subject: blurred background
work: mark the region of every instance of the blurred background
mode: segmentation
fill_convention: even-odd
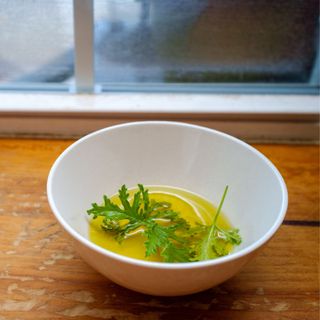
[[[235,83],[254,84],[300,84],[304,88],[316,87],[319,83],[318,67],[319,41],[319,2],[314,0],[154,0],[96,0],[94,4],[95,62],[95,78],[97,84],[182,83],[220,83],[231,84]],[[69,84],[73,82],[74,72],[73,9],[72,0],[0,0],[0,85],[12,85],[23,83],[58,83]]]

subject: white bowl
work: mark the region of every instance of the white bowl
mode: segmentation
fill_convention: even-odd
[[[206,128],[182,123],[172,122],[151,121],[124,124],[103,129],[85,136],[73,144],[62,153],[53,165],[48,178],[47,190],[50,206],[57,219],[66,231],[74,238],[76,248],[85,261],[108,278],[125,287],[147,294],[169,296],[190,294],[213,287],[235,275],[275,233],[283,221],[287,207],[287,190],[283,179],[273,164],[257,150],[242,141],[223,133]],[[97,246],[88,239],[88,222],[86,212],[93,202],[101,203],[102,194],[113,195],[123,183],[131,187],[138,183],[149,185],[167,185],[187,189],[213,201],[217,205],[225,186],[229,184],[229,192],[223,210],[233,225],[239,229],[244,242],[231,254],[219,259],[188,263],[167,263],[149,262],[125,257]]]

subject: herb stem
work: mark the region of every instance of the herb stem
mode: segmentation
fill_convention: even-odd
[[[214,218],[214,220],[212,226],[215,226],[219,215],[221,211],[226,195],[228,191],[229,186],[226,186],[222,197],[219,204],[216,214]]]
[[[222,208],[226,195],[228,190],[228,186],[226,186],[218,207],[212,224],[209,231],[205,245],[204,255],[202,256],[202,260],[208,260],[209,258],[209,251],[211,244],[211,240],[213,237],[214,232],[216,228],[216,224],[217,220]]]

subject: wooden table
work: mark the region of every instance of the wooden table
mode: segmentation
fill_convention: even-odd
[[[56,140],[30,140],[2,139],[0,146],[0,320],[9,319],[96,319],[148,319],[152,320],[163,319],[249,319],[290,319],[305,320],[318,319],[319,313],[319,215],[319,161],[318,146],[258,145],[254,145],[275,163],[285,178],[289,192],[289,208],[285,221],[277,234],[257,258],[248,265],[236,276],[218,287],[201,293],[183,297],[167,298],[149,296],[133,292],[116,285],[96,272],[83,261],[74,250],[70,239],[57,223],[48,206],[46,195],[46,181],[48,172],[54,160],[72,141]]]

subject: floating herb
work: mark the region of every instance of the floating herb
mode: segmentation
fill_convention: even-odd
[[[231,245],[239,245],[241,242],[241,238],[239,234],[239,230],[237,229],[226,230],[222,229],[217,226],[217,220],[221,212],[222,207],[228,190],[228,186],[226,186],[222,197],[215,215],[213,222],[211,226],[202,226],[202,231],[200,239],[198,245],[197,256],[194,258],[197,260],[205,260],[212,259],[223,256],[227,255],[229,252],[228,247]]]
[[[189,223],[181,217],[179,213],[171,209],[171,204],[167,202],[156,201],[149,198],[148,190],[143,185],[139,184],[138,190],[133,196],[132,200],[129,201],[129,195],[128,190],[124,184],[117,193],[121,204],[117,205],[106,196],[103,197],[104,201],[102,205],[95,203],[92,204],[92,208],[86,212],[94,218],[102,217],[101,227],[104,231],[113,235],[118,242],[125,244],[125,240],[130,237],[134,237],[139,233],[144,235],[145,239],[144,244],[146,257],[159,254],[165,262],[187,262],[211,259],[228,254],[232,246],[240,243],[241,239],[237,229],[232,229],[227,231],[217,226],[217,220],[227,193],[228,187],[225,190],[214,218],[212,225],[208,226],[204,225],[199,225],[195,227],[190,227]]]

